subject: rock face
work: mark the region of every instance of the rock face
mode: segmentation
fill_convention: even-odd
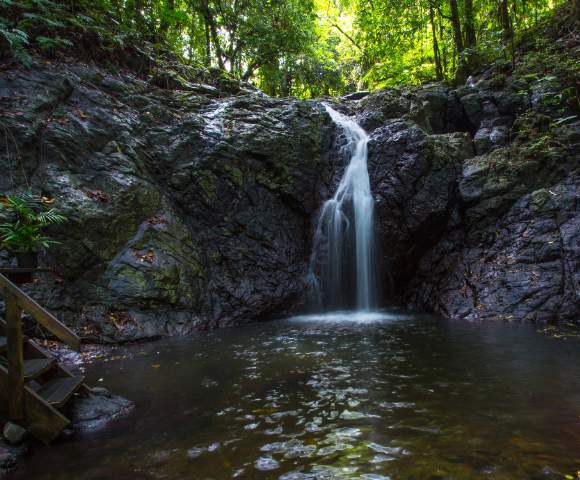
[[[43,260],[54,267],[59,277],[31,287],[38,299],[89,338],[113,341],[135,340],[272,318],[301,307],[308,292],[304,280],[317,210],[343,173],[332,147],[335,129],[321,104],[290,99],[273,99],[255,91],[230,91],[153,79],[148,83],[127,74],[114,75],[78,64],[36,66],[32,71],[12,71],[0,78],[0,96],[5,100],[1,118],[10,142],[0,154],[0,166],[11,173],[0,178],[2,191],[31,185],[57,201],[71,222],[49,232],[62,242]],[[336,107],[355,116],[370,135],[369,168],[376,201],[377,231],[383,262],[385,300],[434,311],[452,318],[548,321],[578,320],[580,292],[580,218],[578,213],[580,120],[576,110],[563,102],[562,85],[539,77],[499,78],[484,74],[458,89],[436,84],[413,89],[366,92],[341,98]]]
[[[311,220],[331,175],[325,156],[330,149],[331,122],[319,103],[273,99],[258,93],[242,92],[224,99],[216,89],[164,90],[128,75],[111,75],[91,67],[60,64],[9,72],[0,79],[0,95],[5,100],[1,119],[10,133],[9,149],[0,154],[0,165],[11,174],[0,178],[0,189],[6,191],[29,184],[56,200],[70,222],[49,232],[63,244],[52,249],[45,260],[59,274],[56,282],[50,277],[34,286],[34,295],[49,308],[89,337],[117,341],[187,333],[195,329],[223,326],[280,315],[300,305],[305,292],[304,275],[309,252]]]
[[[413,307],[437,312],[451,318],[486,319],[544,322],[577,321],[580,313],[580,213],[579,209],[580,128],[579,113],[556,101],[558,89],[545,90],[541,86],[542,80],[512,78],[498,90],[484,77],[470,82],[472,86],[453,90],[436,85],[422,87],[414,91],[381,91],[346,106],[372,134],[369,149],[369,166],[376,199],[377,231],[387,273],[385,296]],[[549,103],[536,100],[539,91],[553,95]]]
[[[382,254],[385,259],[383,270],[387,275],[386,286],[398,294],[403,294],[401,286],[406,284],[415,273],[417,262],[444,230],[446,221],[453,206],[455,185],[463,160],[471,155],[472,149],[469,136],[464,133],[429,135],[415,124],[404,120],[390,120],[385,125],[373,130],[369,146],[369,167],[375,193],[376,209],[377,235],[380,240]]]

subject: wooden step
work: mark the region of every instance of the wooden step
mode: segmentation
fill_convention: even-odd
[[[84,377],[80,376],[74,376],[72,377],[64,377],[56,378],[43,385],[36,393],[48,403],[51,405],[59,407],[65,404],[76,391],[84,382]]]
[[[48,358],[37,358],[25,360],[23,368],[24,374],[25,379],[30,379],[35,378],[49,370],[56,362],[52,359]]]
[[[24,396],[26,416],[23,422],[23,426],[42,442],[48,444],[57,437],[60,432],[70,424],[70,420],[67,418],[53,406],[44,401],[34,390],[27,385],[24,385]],[[9,396],[8,370],[0,364],[0,398],[4,398],[7,402]]]

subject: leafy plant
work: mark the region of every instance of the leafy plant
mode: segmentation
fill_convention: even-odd
[[[41,36],[36,37],[36,41],[40,48],[45,51],[50,50],[66,47],[72,47],[73,43],[69,40],[58,37],[53,38],[49,38]]]
[[[59,243],[44,234],[45,227],[54,224],[61,224],[67,221],[66,217],[50,206],[49,201],[28,191],[22,193],[6,196],[0,199],[0,212],[5,213],[8,221],[0,225],[0,245],[11,250],[19,252],[33,252],[42,247],[46,248]]]
[[[17,28],[12,28],[8,26],[6,19],[0,17],[0,35],[8,44],[15,59],[25,66],[30,66],[32,60],[30,55],[26,49],[29,43],[27,33]]]

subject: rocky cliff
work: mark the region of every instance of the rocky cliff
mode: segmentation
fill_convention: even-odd
[[[369,159],[374,192],[377,200],[378,234],[390,278],[385,290],[387,294],[412,306],[437,312],[451,318],[484,319],[544,322],[577,321],[580,310],[580,212],[579,204],[580,122],[576,112],[561,102],[551,102],[561,89],[557,85],[547,88],[543,79],[531,78],[526,81],[513,77],[498,88],[483,75],[468,87],[452,89],[434,85],[407,92],[378,92],[350,107],[371,132]]]
[[[305,276],[316,212],[342,172],[331,147],[338,133],[319,102],[271,98],[247,88],[222,89],[179,81],[145,80],[75,63],[37,63],[33,69],[5,71],[0,79],[1,119],[4,141],[0,163],[5,174],[0,178],[0,189],[6,191],[30,184],[49,198],[55,198],[71,222],[50,232],[62,243],[42,259],[56,271],[31,288],[41,301],[89,338],[117,341],[185,334],[195,330],[272,318],[303,307],[308,294]],[[564,93],[568,87],[558,76],[522,75],[505,66],[488,70],[459,88],[436,84],[413,89],[386,90],[335,101],[337,107],[355,116],[370,134],[369,167],[376,204],[377,230],[383,261],[384,300],[433,311],[455,318],[550,322],[578,320],[580,291],[580,216],[578,207],[580,126],[578,108]]]
[[[89,337],[119,341],[188,333],[195,329],[223,326],[280,315],[303,304],[305,266],[309,251],[311,222],[331,174],[326,157],[330,149],[331,123],[320,103],[276,99],[251,91],[224,92],[208,86],[182,83],[168,90],[128,75],[113,75],[99,69],[76,64],[50,64],[5,73],[0,80],[0,95],[3,99],[2,124],[7,139],[0,162],[5,173],[0,179],[0,189],[5,191],[28,184],[56,201],[71,222],[50,232],[63,244],[51,250],[45,260],[57,273],[56,283],[49,275],[31,289],[50,308]]]

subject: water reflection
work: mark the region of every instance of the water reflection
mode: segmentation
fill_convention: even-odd
[[[438,319],[393,311],[356,315],[340,312],[329,315],[302,317],[150,345],[130,347],[134,358],[91,367],[91,382],[101,377],[110,389],[138,402],[134,415],[116,422],[103,431],[81,437],[81,441],[64,440],[58,448],[38,450],[11,479],[215,479],[240,478],[255,479],[520,479],[541,478],[548,468],[568,474],[580,467],[580,344],[558,342],[537,335],[531,327],[507,325],[480,325],[444,322]],[[48,474],[44,467],[48,462],[56,467]]]

